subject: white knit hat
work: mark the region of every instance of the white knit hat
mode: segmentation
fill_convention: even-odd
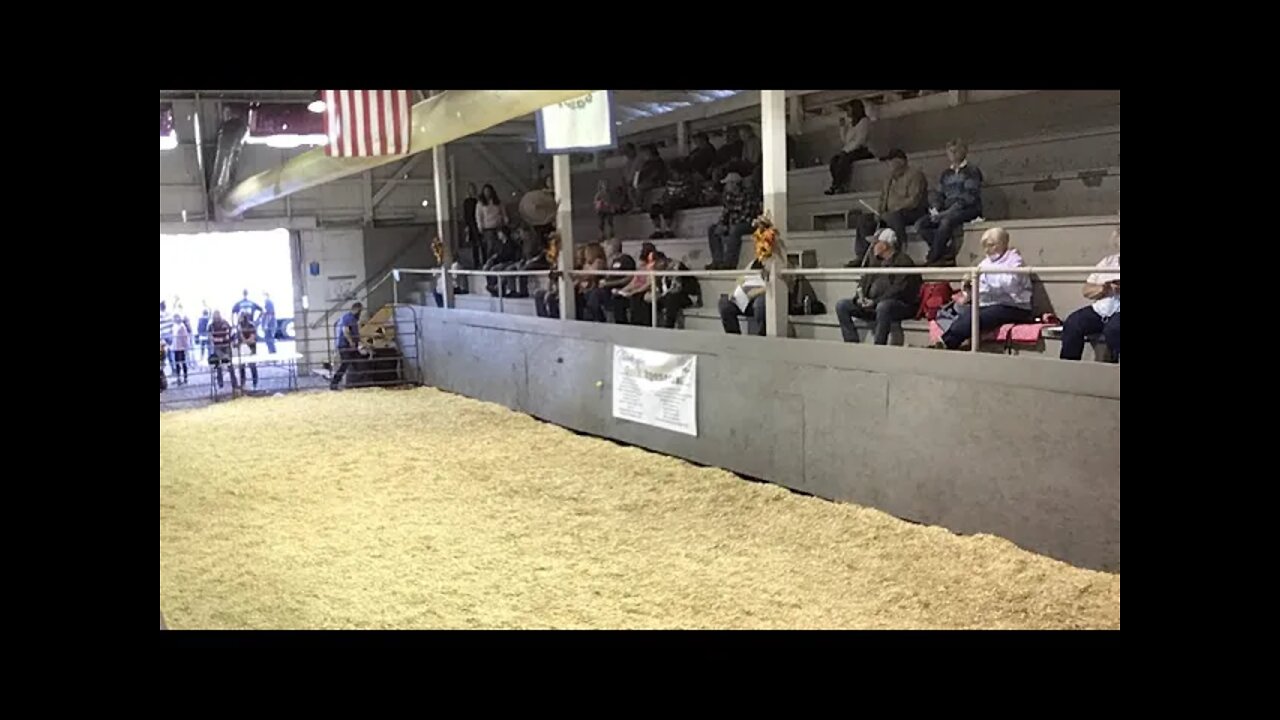
[[[895,231],[890,228],[886,228],[878,235],[877,240],[888,244],[895,248],[898,248],[898,239]]]

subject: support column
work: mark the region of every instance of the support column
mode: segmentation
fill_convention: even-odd
[[[677,134],[677,144],[678,152],[681,157],[687,156],[689,151],[688,144],[688,121],[679,121],[676,126]]]
[[[454,249],[456,247],[450,222],[452,208],[449,201],[448,182],[449,155],[445,144],[433,147],[433,182],[436,222],[436,234],[443,242],[442,265],[447,271],[455,256]],[[441,293],[446,308],[454,308],[454,279],[446,272],[441,275],[437,291]]]
[[[761,90],[763,185],[764,209],[769,212],[784,241],[788,233],[787,216],[786,116],[786,99],[784,90]],[[776,254],[766,262],[767,282],[766,333],[769,337],[788,337],[788,293],[786,284],[778,271],[786,267],[785,251]]]
[[[800,135],[803,131],[803,96],[798,95],[789,98],[790,109],[788,121],[788,131],[793,135]]]
[[[553,181],[555,198],[557,203],[556,228],[560,235],[561,241],[557,263],[560,274],[558,286],[561,320],[576,320],[575,296],[573,291],[574,281],[569,273],[573,268],[574,246],[572,214],[570,156],[566,154],[553,155]]]

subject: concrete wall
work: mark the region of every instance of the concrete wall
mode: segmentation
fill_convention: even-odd
[[[572,428],[764,479],[822,497],[868,505],[914,521],[945,526],[960,533],[995,533],[1031,550],[1085,567],[1120,570],[1119,367],[1026,358],[1009,358],[823,342],[804,342],[570,322],[466,311],[414,307],[424,383],[499,404]],[[699,438],[611,418],[612,344],[698,355]]]

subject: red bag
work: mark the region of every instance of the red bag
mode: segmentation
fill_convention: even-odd
[[[940,308],[951,302],[954,292],[949,282],[924,282],[921,287],[920,305],[916,317],[931,320],[935,319]]]

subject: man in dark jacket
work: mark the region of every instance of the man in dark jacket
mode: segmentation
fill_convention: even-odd
[[[706,133],[700,132],[693,136],[694,147],[687,157],[686,166],[689,171],[697,175],[704,181],[709,180],[711,176],[711,169],[716,163],[716,149],[711,143]]]
[[[835,306],[844,342],[856,342],[860,340],[854,321],[854,317],[875,321],[875,344],[887,346],[891,324],[914,317],[918,308],[922,277],[916,274],[876,274],[863,276],[860,281],[858,294],[853,298],[839,300]],[[910,257],[900,249],[901,242],[892,229],[884,229],[864,260],[865,267],[916,267]]]
[[[951,166],[942,173],[937,192],[931,194],[929,215],[920,219],[916,225],[916,231],[929,245],[930,249],[926,261],[927,265],[953,264],[959,245],[952,242],[952,236],[963,224],[979,217],[982,213],[981,189],[983,177],[979,169],[967,162],[967,145],[962,139],[948,142],[946,149]]]

